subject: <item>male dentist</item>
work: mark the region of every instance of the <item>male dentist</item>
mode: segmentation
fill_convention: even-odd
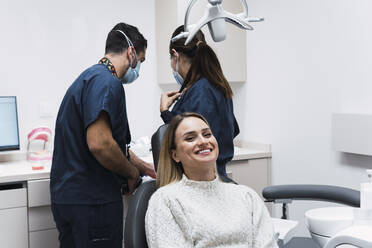
[[[115,248],[122,247],[123,229],[123,207],[120,181],[119,176],[126,178],[128,182],[128,193],[132,193],[139,180],[140,174],[144,174],[155,177],[153,166],[139,159],[128,147],[131,137],[127,117],[125,94],[122,84],[132,83],[138,76],[141,63],[145,60],[147,41],[136,27],[123,23],[119,23],[109,32],[106,42],[105,55],[98,63],[83,71],[68,89],[61,104],[56,121],[55,138],[50,187],[53,214],[59,234],[60,248],[106,247]]]

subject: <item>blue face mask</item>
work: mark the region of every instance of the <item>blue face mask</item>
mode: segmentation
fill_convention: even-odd
[[[181,86],[182,86],[184,80],[180,74],[178,72],[178,59],[176,58],[177,59],[176,62],[176,70],[175,72],[172,68],[172,72],[175,79],[177,83]]]
[[[133,82],[138,78],[139,74],[139,73],[141,62],[139,61],[138,60],[137,65],[135,68],[129,67],[126,73],[120,80],[122,83],[123,84],[129,84]]]
[[[138,78],[139,74],[139,72],[141,63],[142,62],[138,61],[138,58],[136,53],[134,49],[134,51],[136,60],[137,60],[137,64],[135,68],[132,68],[132,63],[130,63],[130,65],[126,73],[119,79],[122,83],[123,84],[129,84],[133,82]],[[126,38],[128,45],[128,50],[130,46],[134,46],[133,44],[124,32],[120,30],[115,30],[117,31],[124,35],[125,39]]]
[[[183,83],[183,79],[180,74],[176,71],[172,71],[173,73],[173,75],[177,83],[178,83],[181,87]]]

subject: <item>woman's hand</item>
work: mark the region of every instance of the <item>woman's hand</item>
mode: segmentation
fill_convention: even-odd
[[[162,112],[168,110],[169,108],[180,95],[181,94],[177,91],[172,91],[174,92],[168,92],[164,93],[161,95],[160,106],[160,112]]]

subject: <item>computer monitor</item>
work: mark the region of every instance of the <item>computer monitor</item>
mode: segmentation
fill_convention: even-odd
[[[0,151],[17,150],[19,149],[19,132],[18,128],[17,105],[16,96],[0,96]]]

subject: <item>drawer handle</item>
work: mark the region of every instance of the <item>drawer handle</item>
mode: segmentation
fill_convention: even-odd
[[[0,185],[0,191],[10,190],[23,188],[23,184],[21,183],[12,183],[14,184],[10,184]]]

